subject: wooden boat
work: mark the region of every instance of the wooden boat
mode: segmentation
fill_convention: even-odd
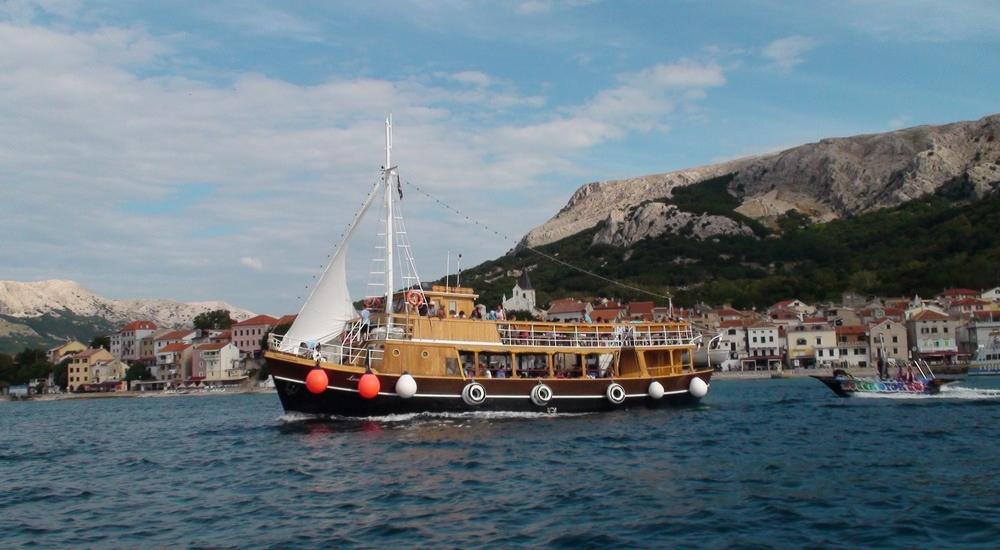
[[[419,281],[395,201],[402,186],[391,160],[391,121],[386,120],[386,163],[363,206],[350,224],[343,241],[287,333],[269,335],[269,349],[264,353],[284,410],[313,414],[367,416],[420,412],[505,411],[576,412],[603,411],[637,406],[652,407],[696,402],[708,392],[712,369],[695,367],[694,352],[700,338],[686,322],[591,324],[466,319],[426,315],[431,311],[471,312],[477,297],[470,288],[435,285],[428,288]],[[383,268],[375,273],[383,293],[367,295],[361,315],[356,310],[347,289],[346,252],[358,223],[378,197],[385,213],[383,257],[376,259]],[[394,283],[398,267],[404,284],[399,290]],[[404,259],[397,267],[394,252]]]

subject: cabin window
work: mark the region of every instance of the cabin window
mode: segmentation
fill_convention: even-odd
[[[562,353],[556,353],[553,356],[555,374],[557,378],[578,378],[582,376],[582,366],[579,361],[580,357],[576,354]]]
[[[453,357],[446,357],[445,360],[445,376],[458,376],[459,372],[458,359]]]
[[[511,368],[512,364],[511,355],[507,353],[485,353],[481,352],[479,355],[480,359],[480,366],[485,368],[487,372],[483,374],[488,377],[499,378],[508,378],[512,376]]]
[[[548,377],[548,363],[546,354],[517,354],[517,366],[518,376],[531,378]]]
[[[459,359],[466,377],[471,377],[475,375],[475,354],[471,351],[459,351]]]

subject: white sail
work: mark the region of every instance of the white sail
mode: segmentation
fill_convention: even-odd
[[[304,342],[326,342],[340,335],[348,323],[358,315],[353,305],[347,285],[346,258],[350,241],[362,218],[373,202],[377,194],[376,190],[380,183],[376,183],[367,200],[356,215],[336,253],[304,304],[296,319],[283,339],[280,347],[280,351],[293,352]]]

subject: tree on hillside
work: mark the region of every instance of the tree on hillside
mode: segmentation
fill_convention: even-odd
[[[153,378],[148,369],[145,365],[137,364],[129,365],[125,378],[128,383],[136,380],[152,380]]]
[[[16,373],[16,365],[12,356],[5,354],[0,354],[0,382],[11,383]]]
[[[90,347],[95,349],[99,348],[110,349],[110,336],[95,336],[91,341],[89,345]]]
[[[43,350],[26,347],[14,357],[14,361],[19,366],[28,366],[47,361],[47,353]]]
[[[228,310],[221,309],[199,314],[193,320],[194,328],[203,330],[210,329],[229,329],[233,323]]]
[[[70,362],[70,358],[66,358],[57,365],[53,367],[53,383],[65,392],[68,385],[68,366]]]

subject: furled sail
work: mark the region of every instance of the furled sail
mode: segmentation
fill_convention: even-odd
[[[337,251],[312,291],[280,345],[280,351],[293,352],[304,342],[326,342],[340,335],[348,323],[357,316],[347,285],[346,258],[350,241],[362,218],[375,199],[379,183],[376,183],[364,204],[355,217]]]

